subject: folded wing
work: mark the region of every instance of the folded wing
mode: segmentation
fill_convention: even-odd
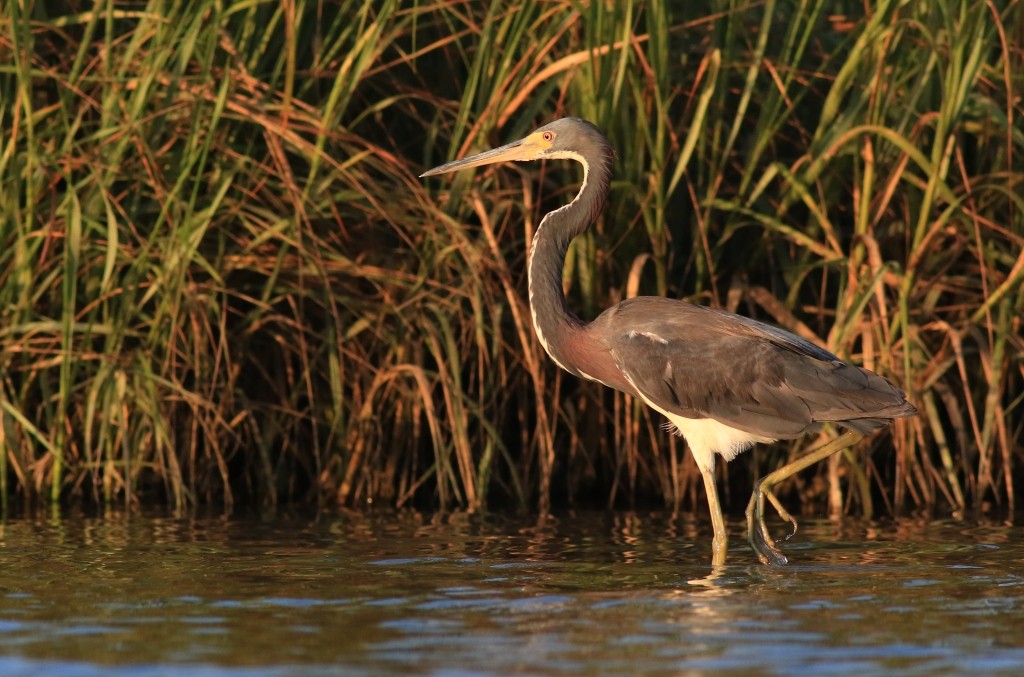
[[[834,422],[865,433],[885,425],[893,418],[912,415],[915,411],[899,388],[879,375],[839,360],[835,355],[788,332],[737,315],[669,299],[641,296],[607,310],[593,324],[621,371],[641,396],[659,409],[688,418],[709,418],[754,435],[772,439],[793,438],[822,422]]]

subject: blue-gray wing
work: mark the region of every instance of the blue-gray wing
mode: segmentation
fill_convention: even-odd
[[[619,369],[644,399],[662,410],[690,418],[712,418],[731,427],[763,437],[777,439],[796,437],[821,422],[836,422],[864,433],[887,424],[891,418],[912,415],[915,411],[899,388],[881,376],[838,359],[835,355],[789,332],[726,312],[659,297],[642,297],[625,301],[602,314],[593,324],[593,329],[611,353]]]

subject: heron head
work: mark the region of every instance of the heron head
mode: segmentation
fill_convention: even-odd
[[[474,155],[439,166],[424,172],[421,177],[431,176],[500,162],[537,160],[547,158],[569,158],[578,159],[580,155],[579,151],[585,150],[597,141],[592,138],[595,134],[597,139],[604,140],[603,135],[594,125],[582,119],[569,117],[554,121],[539,128],[520,140]]]

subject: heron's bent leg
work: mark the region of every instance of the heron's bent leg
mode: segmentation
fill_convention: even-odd
[[[724,565],[726,560],[728,537],[718,496],[713,468],[706,470],[701,468],[702,477],[704,481],[714,534],[712,544],[712,566],[719,566]]]
[[[766,496],[782,517],[790,522],[796,531],[796,520],[783,508],[772,490],[774,486],[803,470],[856,443],[865,437],[862,433],[850,430],[844,433],[837,438],[813,450],[804,456],[774,471],[757,481],[746,511],[748,534],[748,540],[761,562],[782,565],[788,561],[778,548],[769,534],[764,517],[764,501]]]

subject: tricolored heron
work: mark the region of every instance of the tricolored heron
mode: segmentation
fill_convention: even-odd
[[[603,207],[608,192],[614,153],[606,137],[590,122],[576,118],[563,118],[541,127],[521,140],[431,169],[423,177],[500,162],[571,158],[583,166],[582,188],[571,202],[547,214],[536,229],[528,262],[528,288],[533,323],[539,341],[557,365],[576,376],[596,381],[638,398],[665,416],[686,440],[703,478],[713,524],[713,566],[726,563],[727,535],[714,479],[715,455],[728,461],[754,444],[795,438],[827,421],[848,429],[842,435],[758,480],[746,511],[748,539],[762,563],[784,564],[788,561],[768,532],[763,515],[766,497],[796,532],[796,522],[774,495],[773,487],[798,472],[856,443],[870,432],[917,412],[897,386],[871,371],[844,362],[831,353],[789,332],[728,312],[661,297],[634,297],[604,311],[593,322],[585,323],[570,311],[562,287],[562,272],[569,243],[590,226]]]

